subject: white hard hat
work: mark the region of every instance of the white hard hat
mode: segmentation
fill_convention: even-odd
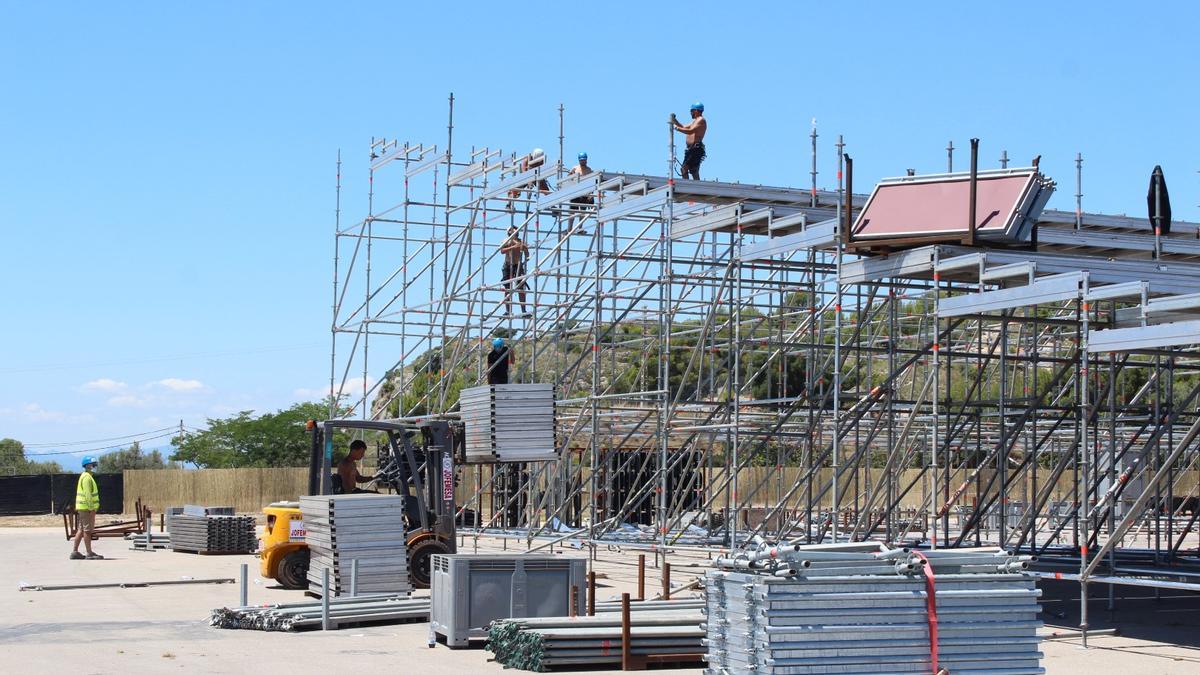
[[[539,148],[534,148],[530,155],[532,159],[537,159],[543,157],[545,153],[543,149]]]

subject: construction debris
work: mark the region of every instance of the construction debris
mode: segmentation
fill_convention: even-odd
[[[333,596],[347,595],[350,590],[354,561],[357,561],[357,593],[383,593],[407,596],[413,590],[408,575],[403,495],[348,494],[300,497],[300,506],[306,529],[305,539],[310,551],[308,574],[309,592],[323,596],[323,569],[329,569]]]
[[[556,460],[557,456],[555,437],[555,396],[553,384],[511,384],[475,387],[462,390],[459,400],[462,420],[465,427],[465,451],[467,463],[523,462]]]
[[[269,631],[291,631],[319,628],[322,624],[322,603],[318,600],[294,603],[214,609],[210,618],[210,626],[228,629],[243,629]],[[331,598],[329,602],[329,619],[332,629],[344,624],[355,624],[371,622],[388,623],[428,620],[430,603],[428,598],[410,598],[404,593]]]
[[[911,552],[872,542],[807,546],[762,546],[755,551],[715,561],[718,568],[707,573],[707,673],[759,672],[788,673],[931,673],[945,669],[956,675],[971,673],[1037,674],[1045,672],[1040,663],[1038,606],[1035,579],[1023,572],[1030,558],[1011,555],[998,549]]]

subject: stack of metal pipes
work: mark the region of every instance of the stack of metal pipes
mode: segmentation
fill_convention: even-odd
[[[996,549],[954,549],[918,552],[891,548],[875,542],[807,546],[762,544],[754,550],[716,560],[706,579],[706,621],[707,673],[725,675],[735,673],[927,673],[945,670],[956,675],[1013,675],[1043,673],[1037,631],[1041,626],[1035,578],[1025,572],[1031,559]]]
[[[321,600],[294,603],[214,609],[210,618],[210,625],[221,628],[272,631],[291,631],[320,628],[323,624],[323,610]],[[332,598],[328,602],[328,616],[330,627],[335,629],[340,624],[353,624],[371,622],[389,622],[428,621],[430,608],[429,598],[409,598],[406,593]]]
[[[622,623],[621,602],[596,604],[594,616],[523,618],[503,619],[491,623],[486,648],[494,654],[497,662],[507,667],[540,672],[554,667],[622,663]],[[703,653],[703,600],[631,601],[629,629],[631,654],[639,657],[654,656],[667,659],[676,654],[681,659]]]

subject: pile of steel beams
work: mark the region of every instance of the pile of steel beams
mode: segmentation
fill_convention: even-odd
[[[233,515],[232,507],[211,507],[185,506],[181,513],[173,513],[168,521],[170,547],[176,551],[200,553],[253,553],[258,547],[255,517]]]
[[[323,570],[328,569],[332,597],[350,593],[353,570],[357,564],[357,592],[362,593],[409,594],[412,589],[409,581],[406,552],[406,530],[404,520],[404,498],[399,495],[361,494],[306,496],[299,498],[305,525],[305,539],[310,551],[310,562],[308,571],[309,591],[323,596]]]
[[[465,429],[465,454],[468,462],[477,463],[546,461],[557,459],[555,436],[555,396],[553,384],[513,384],[484,386],[465,389],[460,393],[460,410]]]
[[[1035,579],[1024,572],[1029,560],[997,550],[939,550],[920,553],[865,543],[806,546],[766,546],[734,557],[718,559],[706,577],[708,673],[761,672],[786,673],[930,673],[945,669],[952,673],[1043,673],[1037,630],[1041,625]]]
[[[589,665],[621,664],[626,651],[622,634],[628,632],[628,655],[643,662],[649,658],[659,661],[690,661],[703,652],[702,601],[632,602],[628,627],[623,625],[620,603],[598,603],[594,616],[517,618],[494,621],[490,628],[486,648],[494,653],[496,661],[507,667],[540,672],[556,667]]]
[[[291,631],[320,628],[323,623],[323,609],[321,600],[294,603],[214,609],[210,617],[210,625],[221,628],[272,631]],[[408,598],[406,594],[389,594],[338,598],[329,600],[328,621],[330,629],[343,624],[378,623],[390,623],[428,620],[430,603],[428,598]]]

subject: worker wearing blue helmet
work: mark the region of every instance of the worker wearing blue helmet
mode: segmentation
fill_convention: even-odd
[[[76,529],[73,539],[73,551],[70,555],[71,560],[96,560],[104,558],[92,550],[92,535],[95,523],[95,517],[100,505],[98,487],[92,474],[98,466],[98,460],[92,456],[84,456],[81,461],[83,470],[78,481],[75,506],[76,510]],[[85,556],[79,552],[80,543],[83,543],[87,552]]]
[[[569,171],[569,177],[576,177],[581,179],[595,171],[588,164],[588,153],[580,151],[577,156],[578,164]],[[579,210],[583,210],[587,207],[594,204],[594,198],[591,194],[578,197],[572,198],[570,202],[570,208],[574,211]],[[570,220],[573,225],[574,220],[574,216]]]
[[[487,354],[487,362],[488,366],[487,379],[489,385],[508,384],[509,380],[509,366],[512,360],[511,351],[503,338],[498,337],[492,340],[493,349]]]
[[[690,107],[691,122],[681,126],[673,112],[670,117],[670,122],[674,129],[686,135],[686,149],[680,171],[682,178],[700,180],[699,168],[701,163],[706,157],[705,147],[703,142],[707,129],[707,122],[703,115],[704,111],[703,103],[696,101]]]

